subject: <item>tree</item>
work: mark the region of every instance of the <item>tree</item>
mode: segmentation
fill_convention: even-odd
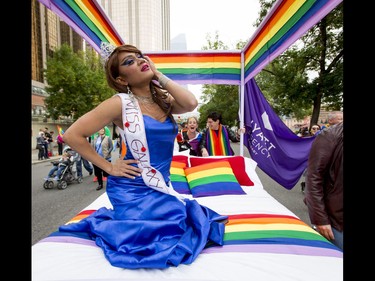
[[[302,119],[307,116],[311,116],[310,125],[317,123],[322,105],[329,110],[340,110],[343,106],[343,7],[341,3],[294,44],[276,58],[257,75],[255,79],[270,105],[279,116],[287,116]],[[238,117],[238,86],[212,85],[203,85],[202,100],[207,103],[200,107],[200,127],[204,127],[208,113],[215,110],[223,114],[225,122],[234,126]],[[276,0],[259,0],[261,7],[258,18],[254,25],[258,27]],[[228,49],[216,33],[214,41],[208,36],[208,46],[202,49]],[[241,49],[247,42],[238,42],[237,48]]]
[[[43,71],[48,84],[46,90],[49,95],[45,100],[46,107],[48,112],[48,116],[57,119],[61,116],[71,117],[74,121],[87,112],[96,107],[99,103],[113,95],[114,91],[107,86],[103,67],[98,56],[95,51],[90,51],[74,53],[69,45],[63,44],[60,48],[56,49],[53,56],[47,59],[47,68]]]
[[[232,85],[203,85],[202,97],[202,101],[205,102],[198,110],[200,114],[199,123],[199,128],[205,128],[206,126],[207,117],[211,112],[215,111],[222,114],[223,122],[224,123],[229,126],[233,126],[237,125],[238,118],[239,102],[239,87]]]
[[[275,59],[254,78],[270,104],[278,115],[284,115],[294,117],[301,119],[306,116],[311,115],[310,126],[319,122],[319,116],[322,105],[331,110],[340,110],[343,106],[343,4],[341,3],[287,50]],[[256,26],[259,26],[262,20],[275,1],[260,0],[261,8]]]
[[[204,103],[198,110],[200,114],[199,123],[199,128],[205,128],[206,126],[207,117],[211,112],[215,111],[221,114],[223,119],[223,123],[229,126],[237,126],[238,121],[239,117],[238,115],[239,109],[239,86],[235,85],[212,85],[206,84],[202,86],[202,94],[201,98]],[[206,37],[207,41],[207,45],[202,48],[204,50],[227,50],[228,48],[219,38],[218,32],[216,32],[213,41],[208,33]],[[241,41],[236,44],[236,48],[240,49],[244,46],[246,42]]]

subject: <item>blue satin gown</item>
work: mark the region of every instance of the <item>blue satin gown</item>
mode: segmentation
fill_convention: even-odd
[[[106,191],[114,209],[102,207],[88,217],[76,223],[60,226],[59,232],[83,232],[92,239],[102,248],[107,259],[113,266],[124,268],[164,268],[192,263],[203,249],[209,245],[222,245],[225,226],[224,222],[227,218],[200,204],[195,200],[185,199],[185,204],[174,196],[162,193],[145,186],[142,177],[137,177],[133,180],[124,177],[108,176]],[[169,180],[169,173],[173,152],[174,139],[177,133],[177,127],[169,117],[164,122],[160,122],[144,114],[144,121],[150,156],[151,165],[159,170],[163,175],[167,184]],[[129,149],[125,159],[133,158]]]

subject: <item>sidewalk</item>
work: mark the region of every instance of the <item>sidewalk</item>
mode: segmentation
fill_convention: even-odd
[[[36,149],[32,149],[31,154],[32,159],[31,159],[32,164],[34,164],[44,162],[48,162],[52,161],[57,160],[62,156],[58,155],[57,149],[55,150],[54,151],[54,155],[49,158],[50,159],[38,160],[38,150]]]
[[[48,162],[56,160],[57,160],[62,156],[58,155],[57,147],[55,150],[54,148],[54,155],[49,158],[50,159],[38,160],[38,150],[36,149],[32,149],[31,154],[32,159],[32,164],[35,164],[43,162]],[[112,151],[112,156],[113,158],[114,153],[117,158],[118,156],[119,150],[117,149],[113,152]]]
[[[58,160],[61,156],[58,155],[57,147],[56,147],[53,152],[54,152],[54,155],[49,158],[51,159],[38,160],[38,150],[36,149],[32,149],[31,153],[32,159],[32,164],[36,164],[38,163],[51,161]],[[240,147],[239,143],[231,143],[231,145],[236,155],[240,155]],[[243,156],[248,157],[250,157],[247,149],[244,149],[244,153]],[[117,158],[118,156],[119,150],[117,149],[113,152],[112,153],[112,158],[114,152],[116,155]]]

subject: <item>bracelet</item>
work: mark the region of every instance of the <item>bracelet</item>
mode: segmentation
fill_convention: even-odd
[[[160,76],[158,80],[159,84],[164,88],[165,88],[167,84],[171,79],[166,76],[164,74]]]

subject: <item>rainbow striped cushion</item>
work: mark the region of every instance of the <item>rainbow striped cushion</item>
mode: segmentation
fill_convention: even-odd
[[[173,161],[171,162],[170,173],[170,179],[174,190],[179,193],[182,194],[191,194],[187,180],[185,175],[184,168],[186,168],[186,163],[177,161]]]
[[[185,173],[190,190],[193,197],[214,196],[220,195],[237,194],[237,195],[246,194],[241,187],[236,178],[234,174],[230,164],[228,160],[226,160],[203,164],[193,167],[185,168]]]

